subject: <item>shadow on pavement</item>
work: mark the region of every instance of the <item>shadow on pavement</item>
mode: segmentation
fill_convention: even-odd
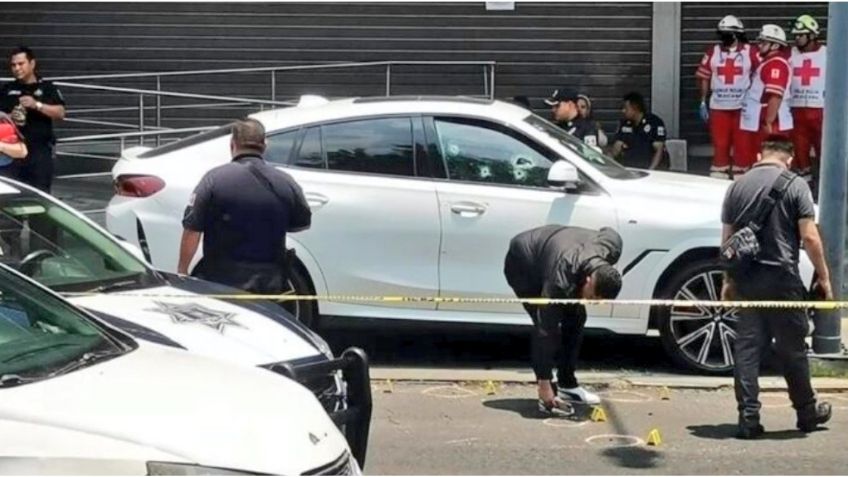
[[[663,455],[652,449],[641,447],[613,447],[602,450],[601,455],[620,467],[639,469],[657,468],[661,466]]]
[[[359,346],[367,352],[373,365],[474,368],[484,369],[514,367],[530,369],[530,342],[528,330],[518,329],[505,330],[495,329],[459,329],[445,325],[442,329],[423,328],[417,329],[400,326],[387,329],[377,326],[365,329],[349,328],[329,328],[320,330],[320,334],[329,342],[334,352],[339,352],[349,346]],[[627,370],[639,372],[681,372],[671,367],[658,339],[641,336],[608,335],[594,336],[585,337],[581,350],[578,370]]]
[[[662,454],[652,449],[641,447],[612,447],[604,449],[600,452],[601,456],[610,461],[611,463],[620,467],[644,469],[660,467],[662,458]],[[615,403],[606,401],[603,405],[610,423],[618,435],[633,435],[622,414]]]
[[[736,439],[737,428],[737,424],[719,424],[715,425],[700,425],[688,426],[687,428],[694,437],[705,439],[721,440]],[[760,437],[756,440],[773,440],[780,441],[785,440],[804,439],[808,435],[797,430],[783,430],[781,431],[767,431]]]
[[[511,398],[505,399],[496,399],[484,401],[483,404],[487,408],[504,411],[510,411],[518,414],[522,417],[528,419],[542,419],[547,417],[538,411],[537,400],[533,399]]]

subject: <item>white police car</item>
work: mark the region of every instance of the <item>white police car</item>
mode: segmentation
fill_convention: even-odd
[[[344,438],[310,391],[295,382],[261,369],[214,360],[171,347],[140,341],[77,308],[45,288],[0,265],[0,463],[0,474],[142,475],[241,475],[274,474],[350,475],[361,473]]]
[[[336,360],[325,341],[276,304],[257,301],[214,299],[203,295],[239,293],[233,289],[195,279],[154,270],[133,252],[133,247],[116,239],[90,220],[52,197],[17,182],[0,177],[0,261],[59,293],[83,295],[70,297],[72,302],[138,339],[248,366],[260,366],[297,379],[310,388],[345,431],[358,459],[364,459],[371,405],[366,357],[360,350],[349,350]],[[125,296],[122,292],[144,296]]]

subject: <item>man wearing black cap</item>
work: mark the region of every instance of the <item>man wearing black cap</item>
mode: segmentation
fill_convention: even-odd
[[[549,99],[545,99],[545,103],[552,107],[552,115],[559,126],[567,132],[581,140],[586,144],[590,146],[598,146],[598,132],[596,126],[593,122],[581,117],[579,113],[578,104],[578,94],[571,90],[565,88],[561,88],[554,91]]]

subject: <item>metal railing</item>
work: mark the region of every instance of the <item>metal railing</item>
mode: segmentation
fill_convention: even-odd
[[[393,77],[401,66],[465,66],[481,68],[482,96],[493,100],[495,93],[496,65],[495,61],[378,61],[368,62],[222,69],[89,75],[60,76],[47,78],[63,88],[126,94],[136,96],[136,105],[82,109],[68,108],[66,122],[128,130],[127,132],[103,135],[65,137],[59,140],[59,145],[81,144],[85,141],[118,139],[121,149],[125,148],[129,139],[137,139],[139,145],[145,145],[145,138],[152,137],[155,145],[160,146],[164,136],[203,130],[196,128],[171,129],[163,126],[163,112],[184,109],[195,109],[256,106],[262,111],[267,107],[283,107],[295,105],[291,100],[280,100],[277,86],[279,74],[288,72],[366,68],[382,68],[386,74],[382,95],[391,96],[393,89]],[[217,75],[251,74],[268,74],[268,98],[250,98],[169,91],[162,88],[162,78]],[[122,80],[138,80],[152,79],[154,84],[152,89],[116,86],[89,83],[93,81]],[[134,112],[138,122],[114,121],[103,119],[102,114]],[[163,99],[204,100],[200,103],[164,105]],[[105,158],[95,154],[76,154],[60,151],[63,155],[74,155],[80,157]],[[0,81],[7,81],[11,78],[0,78]],[[152,121],[148,114],[153,113]]]

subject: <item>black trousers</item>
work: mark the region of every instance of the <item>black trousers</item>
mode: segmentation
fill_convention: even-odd
[[[809,331],[809,321],[804,309],[788,309],[748,308],[741,310],[734,350],[735,368],[734,372],[736,397],[740,416],[747,421],[758,421],[761,404],[758,399],[759,389],[758,381],[761,359],[765,350],[774,338],[776,353],[782,367],[792,405],[799,412],[807,411],[815,406],[815,396],[811,382],[805,339]],[[740,300],[763,300],[800,301],[806,298],[805,288],[800,278],[792,272],[779,267],[756,264],[747,272],[735,277],[737,293]]]
[[[534,327],[531,342],[531,356],[533,369],[537,380],[552,380],[552,368],[554,364],[549,358],[554,356],[557,368],[557,387],[562,388],[576,388],[578,384],[575,373],[583,338],[585,324],[587,319],[585,307],[581,305],[540,305],[522,304],[532,320]],[[519,298],[536,298],[541,296],[543,285],[530,279],[531,274],[515,256],[507,254],[504,271],[507,281]],[[540,313],[543,307],[552,307],[544,313]]]
[[[34,187],[46,193],[50,193],[52,185],[54,170],[54,146],[50,144],[39,144],[35,145],[28,145],[29,154],[25,160],[16,160],[10,165],[0,168],[0,175],[17,180]]]
[[[273,262],[248,262],[223,259],[211,259],[204,256],[192,271],[191,275],[199,278],[257,294],[277,294],[288,291],[286,275],[281,265]]]

